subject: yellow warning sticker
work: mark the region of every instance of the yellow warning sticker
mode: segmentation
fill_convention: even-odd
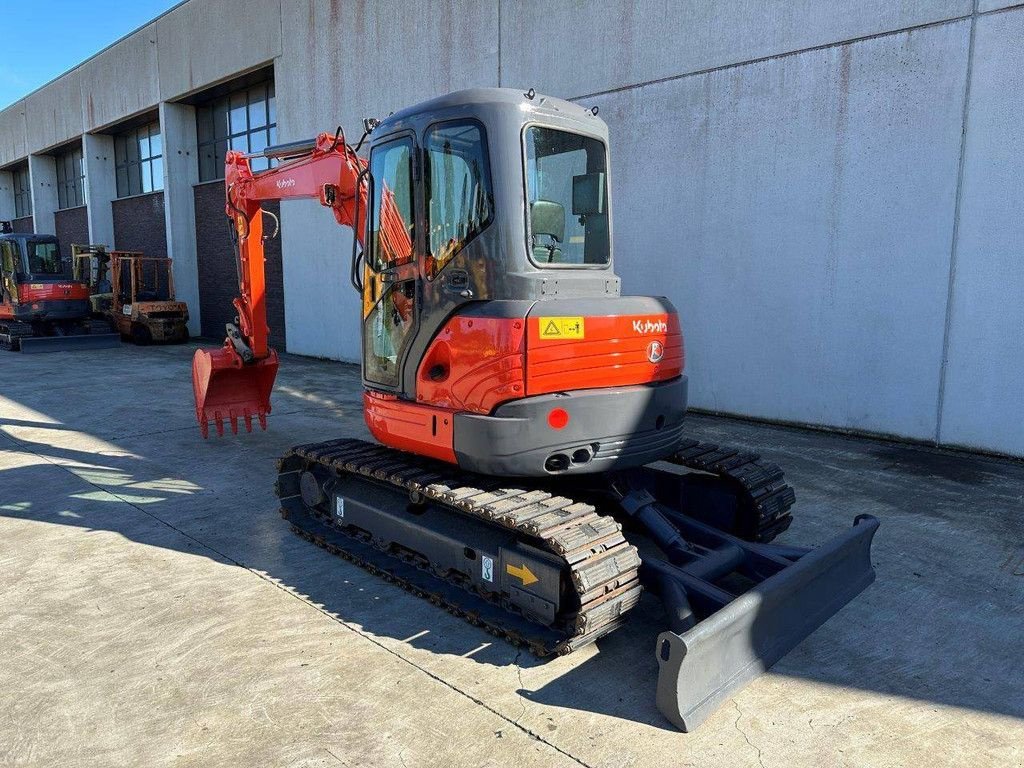
[[[539,317],[539,323],[540,339],[583,339],[585,336],[584,317]]]

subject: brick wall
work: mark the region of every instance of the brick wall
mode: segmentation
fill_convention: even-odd
[[[141,251],[150,256],[167,256],[166,227],[163,191],[114,200],[112,204],[114,231],[114,247],[119,250]]]
[[[234,253],[230,235],[229,222],[224,212],[224,181],[217,181],[196,186],[194,191],[200,307],[202,335],[214,338],[223,338],[225,323],[233,320],[235,312],[231,302],[237,295],[237,278]],[[281,241],[279,237],[264,243],[266,261],[267,313],[270,329],[270,345],[281,351],[286,350],[284,298]],[[280,216],[279,203],[266,203],[264,209]],[[267,216],[265,225],[268,235],[272,232],[273,222]]]
[[[71,254],[71,245],[76,244],[89,244],[89,238],[87,206],[81,206],[73,208],[55,211],[55,233],[62,247],[62,253]]]
[[[11,220],[12,228],[15,233],[34,233],[34,223],[32,215],[26,217],[18,218]]]

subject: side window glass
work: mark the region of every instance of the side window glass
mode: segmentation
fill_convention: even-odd
[[[469,242],[493,220],[494,207],[486,144],[482,127],[475,122],[445,123],[430,129],[426,139],[426,153],[428,169],[426,198],[429,226],[428,249],[426,264],[427,277],[431,279]]]
[[[367,262],[374,271],[379,271],[411,261],[413,256],[414,228],[412,169],[412,155],[413,147],[411,139],[400,139],[374,148],[370,162],[372,181],[372,196],[368,237]]]
[[[363,324],[364,373],[367,380],[390,387],[398,386],[400,372],[399,365],[414,322],[415,312],[415,282],[411,280],[389,286],[367,317]]]

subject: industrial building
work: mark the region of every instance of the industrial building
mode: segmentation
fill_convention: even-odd
[[[696,408],[1024,456],[1024,258],[1024,138],[1022,134],[1024,5],[1002,0],[655,2],[564,2],[477,0],[322,2],[318,0],[188,0],[0,112],[0,216],[19,230],[56,234],[64,244],[88,242],[173,256],[178,293],[190,304],[192,332],[218,339],[232,314],[235,270],[223,202],[223,156],[228,147],[250,151],[341,127],[356,139],[362,117],[383,115],[448,91],[480,86],[531,88],[596,107],[611,129],[614,254],[625,292],[667,295],[679,309],[686,337],[691,402]],[[313,202],[289,202],[271,209],[281,217],[281,236],[268,244],[272,342],[291,353],[354,361],[359,359],[358,298],[346,281],[352,235]]]

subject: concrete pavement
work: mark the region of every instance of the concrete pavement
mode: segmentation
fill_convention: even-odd
[[[801,545],[818,544],[864,511],[883,519],[874,552],[879,581],[764,676],[728,702],[694,734],[679,734],[654,708],[654,639],[663,621],[657,602],[647,597],[628,627],[578,654],[544,663],[298,539],[276,515],[272,462],[292,444],[344,435],[364,435],[357,368],[284,356],[268,432],[202,441],[193,422],[189,373],[191,346],[0,357],[0,765],[9,766],[631,765],[1024,765],[1024,669],[1019,662],[1024,617],[1024,464],[701,416],[690,420],[694,436],[750,446],[783,465],[798,494],[795,525],[781,541]]]

